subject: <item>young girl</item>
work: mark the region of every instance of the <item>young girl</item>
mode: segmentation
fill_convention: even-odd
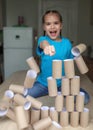
[[[38,97],[46,95],[48,95],[48,89],[47,78],[50,76],[52,76],[52,62],[54,59],[63,60],[73,58],[73,55],[71,53],[72,46],[70,40],[66,38],[62,37],[61,33],[62,31],[63,24],[62,17],[58,11],[54,10],[49,10],[51,11],[48,11],[43,15],[42,22],[44,32],[44,36],[41,36],[38,40],[37,54],[40,56],[41,60],[41,71],[39,75],[38,76],[36,81],[31,89],[28,89],[28,95],[30,95],[34,97]],[[57,83],[58,91],[61,91],[61,79],[57,79]],[[62,76],[65,75],[63,61],[62,63]]]

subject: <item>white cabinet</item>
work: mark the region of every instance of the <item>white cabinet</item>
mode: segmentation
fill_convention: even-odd
[[[4,27],[3,32],[4,44],[3,48],[4,46],[4,79],[8,78],[12,73],[17,71],[24,70],[28,69],[29,68],[27,62],[26,64],[26,59],[32,56],[33,54],[33,29],[30,27]]]

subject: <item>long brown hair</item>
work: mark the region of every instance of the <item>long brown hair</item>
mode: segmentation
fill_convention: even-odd
[[[55,14],[58,16],[61,23],[63,22],[62,15],[56,10],[47,10],[43,16],[42,19],[42,24],[46,23],[45,22],[45,16],[50,13]],[[62,35],[62,33],[60,29],[60,38]],[[45,35],[45,30],[43,33],[44,37]]]

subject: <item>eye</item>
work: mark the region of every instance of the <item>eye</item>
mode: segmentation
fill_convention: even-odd
[[[50,25],[50,23],[48,22],[46,23],[44,24],[46,25]]]
[[[53,23],[56,25],[60,23],[58,22]]]

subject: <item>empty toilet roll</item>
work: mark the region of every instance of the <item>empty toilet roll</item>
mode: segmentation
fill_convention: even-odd
[[[76,64],[81,74],[83,74],[87,73],[89,69],[88,68],[82,56],[81,55],[79,56],[74,58]]]
[[[63,97],[61,93],[62,92],[58,92],[57,96],[55,98],[55,107],[56,111],[60,112],[61,110],[62,112],[63,106]]]
[[[63,109],[60,113],[60,125],[63,127],[65,127],[69,125],[69,112],[65,109]]]
[[[41,109],[41,120],[43,118],[47,118],[49,115],[49,107],[47,106],[42,106]]]
[[[16,121],[19,129],[24,129],[28,127],[28,123],[26,117],[25,111],[23,107],[24,106],[19,106],[15,107],[15,109]]]
[[[33,97],[29,95],[25,97],[27,98],[26,99],[31,102],[31,104],[32,108],[39,109],[40,109],[43,103],[39,101]]]
[[[14,111],[10,108],[9,108],[6,114],[6,116],[10,119],[14,121],[16,121],[16,116]]]
[[[80,114],[80,126],[84,127],[84,128],[88,126],[89,122],[89,109],[88,108],[84,108],[84,109]]]
[[[84,92],[80,92],[76,97],[76,109],[78,112],[82,112],[84,108],[84,100],[85,96]]]
[[[74,111],[70,113],[70,125],[73,127],[78,127],[79,123],[79,112],[75,111]]]
[[[36,130],[43,130],[49,127],[52,123],[52,121],[50,117],[45,118],[41,119],[33,124],[33,129]]]
[[[62,130],[63,129],[62,126],[55,121],[52,121],[52,123],[50,127],[49,126],[48,130]]]
[[[70,112],[74,111],[74,96],[73,95],[70,95],[66,96],[66,109],[69,113]]]
[[[73,47],[71,51],[73,55],[77,57],[78,56],[85,51],[87,47],[86,46],[84,43],[80,43],[80,44]]]
[[[12,90],[6,90],[2,99],[2,102],[6,102],[5,106],[7,107],[7,108],[11,106],[13,101],[14,93]]]
[[[0,117],[2,117],[6,115],[8,111],[8,108],[1,108],[0,106]]]
[[[14,99],[15,103],[17,103],[19,105],[23,105],[24,109],[27,110],[31,107],[31,101],[28,101],[26,98],[19,94],[15,94]],[[20,99],[20,100],[19,101],[19,99]]]
[[[25,86],[15,84],[11,84],[9,87],[9,90],[11,90],[15,93],[23,94],[25,96],[27,93],[27,89],[23,87]]]
[[[26,60],[26,61],[31,69],[36,71],[38,74],[40,71],[40,69],[36,61],[33,56],[29,58]]]
[[[31,109],[27,109],[29,110],[25,110],[26,118],[26,119],[29,125],[31,121]]]
[[[62,76],[62,60],[53,60],[52,65],[52,74],[53,78],[58,79],[60,79]]]
[[[0,111],[3,112],[3,109],[5,111],[9,109],[10,106],[11,108],[11,105],[9,101],[5,100],[1,100],[0,103]]]
[[[80,91],[80,76],[74,76],[71,80],[71,89],[70,93],[73,95],[78,95]]]
[[[64,59],[64,64],[65,74],[67,78],[73,78],[75,75],[74,62],[74,60],[72,59],[66,59],[65,61]]]
[[[34,70],[28,70],[24,81],[24,87],[27,88],[31,88],[33,85],[36,79],[37,75],[36,71]]]
[[[53,121],[59,122],[58,121],[58,113],[55,108],[56,107],[50,107],[49,111],[49,115],[52,120]]]
[[[31,111],[31,124],[35,123],[35,122],[39,121],[40,117],[40,109],[36,109],[32,108]]]
[[[49,96],[52,97],[57,96],[57,86],[56,79],[53,78],[53,77],[49,77],[47,78],[48,84],[48,88]]]
[[[68,78],[64,76],[63,78],[62,76],[62,78],[61,91],[62,95],[66,96],[70,94],[70,82],[69,78]]]

